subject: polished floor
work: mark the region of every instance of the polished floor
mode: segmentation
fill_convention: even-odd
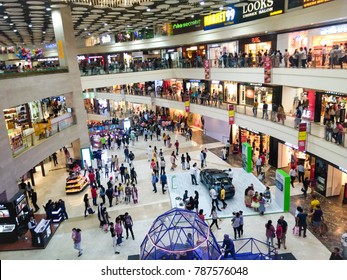
[[[35,176],[36,184],[35,189],[38,194],[38,205],[46,204],[48,199],[57,200],[61,197],[66,203],[69,219],[63,222],[46,248],[42,250],[0,252],[0,259],[31,260],[53,260],[57,259],[72,260],[86,260],[119,259],[126,260],[130,256],[139,254],[140,246],[147,232],[155,218],[172,207],[168,192],[164,195],[160,192],[154,193],[150,182],[151,172],[146,153],[148,145],[157,146],[158,150],[162,148],[165,156],[166,162],[170,162],[169,157],[173,149],[164,148],[163,141],[154,140],[146,142],[141,139],[129,148],[136,154],[134,165],[138,175],[139,203],[136,205],[123,203],[107,208],[112,220],[117,216],[127,211],[132,217],[134,221],[134,228],[135,240],[130,239],[124,239],[123,246],[119,247],[120,254],[116,255],[112,246],[112,241],[110,233],[106,233],[101,229],[96,215],[91,215],[85,218],[84,213],[83,197],[84,193],[89,192],[88,188],[81,193],[68,195],[65,194],[65,180],[67,176],[63,153],[59,152],[59,166],[55,167],[49,162],[45,164],[46,172],[46,177],[42,177],[38,167]],[[331,247],[327,248],[316,236],[309,232],[306,238],[300,238],[292,235],[289,229],[287,236],[287,250],[280,249],[278,253],[291,253],[297,260],[324,260],[329,259]],[[199,151],[204,148],[210,149],[223,147],[222,143],[209,139],[205,142],[204,136],[197,132],[193,141],[188,141],[176,132],[171,134],[172,139],[178,139],[180,143],[180,153],[190,152],[193,162],[199,162]],[[265,242],[265,223],[270,219],[275,222],[281,214],[267,214],[263,216],[255,215],[245,216],[244,238],[253,237]],[[82,229],[82,247],[85,251],[81,257],[77,257],[77,252],[73,247],[70,230],[75,227]],[[230,218],[224,218],[220,223],[221,230],[212,229],[218,241],[222,239],[223,235],[227,233],[233,236],[233,232]],[[229,165],[212,153],[207,153],[207,166],[225,167]],[[123,150],[105,150],[103,155],[109,158],[111,154],[117,154],[120,159],[124,159]],[[294,225],[294,216],[290,213],[283,213],[291,230]],[[178,167],[173,173],[167,168],[167,174],[178,174],[182,172]],[[102,183],[106,185],[106,178],[102,177]],[[38,213],[44,213],[42,206]]]

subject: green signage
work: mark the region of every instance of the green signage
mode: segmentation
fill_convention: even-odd
[[[246,142],[242,143],[242,164],[243,168],[247,173],[251,173],[252,171],[252,149],[251,145]]]

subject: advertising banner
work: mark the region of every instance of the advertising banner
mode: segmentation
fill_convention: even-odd
[[[285,7],[285,0],[259,0],[246,3],[243,6],[229,5],[226,8],[228,9],[212,14],[208,15],[204,17],[204,30],[208,30],[241,23],[247,22],[268,17],[278,15],[284,13]]]
[[[242,166],[244,170],[248,173],[251,173],[252,171],[252,149],[251,145],[246,142],[242,143]]]
[[[307,132],[306,133],[307,128],[307,124],[305,123],[300,123],[299,125],[298,142],[298,150],[303,152],[304,151],[306,150],[306,146]]]
[[[234,116],[235,114],[234,109],[234,105],[230,104],[228,105],[229,121],[229,125],[235,124],[234,123]]]
[[[271,83],[272,79],[272,61],[270,56],[266,56],[264,59],[264,83]]]
[[[207,60],[204,61],[205,78],[205,79],[209,80],[207,79],[210,79],[210,70],[209,61]]]
[[[278,205],[282,208],[284,212],[289,212],[290,208],[290,177],[287,173],[282,170],[278,169],[277,171],[276,169],[276,177],[275,175],[276,180],[275,185],[276,183],[275,196],[275,200]]]

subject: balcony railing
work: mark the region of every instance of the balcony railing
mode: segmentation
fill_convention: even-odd
[[[42,75],[56,74],[59,73],[67,73],[69,68],[65,67],[51,67],[49,68],[42,68],[25,70],[24,72],[19,72],[16,70],[1,70],[0,73],[0,80],[3,79],[21,78],[26,77]]]
[[[34,129],[25,130],[19,135],[10,139],[10,143],[13,157],[16,157],[26,151],[32,147],[37,145],[44,141],[48,138],[58,133],[75,124],[74,120],[70,113],[68,113],[57,118],[61,119],[55,122],[53,118],[51,123],[40,123],[34,124]]]
[[[182,59],[176,60],[170,62],[166,60],[159,60],[155,63],[142,62],[134,63],[129,66],[122,64],[112,64],[107,67],[89,65],[85,67],[80,67],[81,76],[128,73],[134,72],[153,71],[174,68],[203,68],[205,63],[201,60],[193,59]],[[286,67],[295,68],[302,68],[337,69],[347,69],[347,61],[346,57],[341,63],[338,59],[331,60],[327,55],[324,62],[324,63],[321,55],[315,55],[311,61],[304,63],[300,60],[284,59],[277,61],[276,57],[272,57],[272,62],[273,68],[282,68]],[[249,58],[235,57],[229,57],[225,59],[209,59],[209,68],[250,68],[263,67],[263,60],[256,57]]]
[[[322,124],[309,121],[304,118],[300,120],[296,119],[292,114],[285,113],[284,118],[278,118],[277,113],[270,110],[263,111],[261,108],[257,108],[256,113],[253,111],[253,107],[249,105],[234,104],[235,106],[235,112],[241,114],[249,116],[253,116],[255,118],[260,119],[260,118],[267,122],[271,122],[281,124],[286,127],[293,129],[297,129],[299,122],[303,122],[307,123],[307,133],[313,136],[324,139],[329,142],[336,143],[337,137],[337,133],[332,131],[331,129],[328,129]],[[230,103],[225,102],[215,98],[210,99],[202,97],[198,98],[192,98],[191,96],[190,100],[191,104],[195,104],[203,106],[213,107],[224,110],[228,110],[228,106]],[[149,92],[145,91],[140,91],[125,95],[138,95],[166,99],[174,101],[183,102],[181,95],[177,94],[167,95],[169,94],[160,94],[153,91]],[[345,127],[345,132],[342,134],[340,146],[347,148],[347,132]],[[120,93],[112,92],[115,94],[119,94]],[[114,115],[111,115],[107,114],[111,117]],[[119,114],[117,117],[121,117]],[[103,92],[106,93],[111,93],[109,92]]]

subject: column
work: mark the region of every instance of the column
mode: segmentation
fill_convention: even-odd
[[[73,108],[72,113],[76,123],[76,128],[78,132],[81,147],[86,147],[90,146],[87,127],[86,126],[87,114],[84,108],[84,103],[79,69],[77,61],[77,53],[76,42],[74,36],[73,24],[72,20],[71,11],[69,5],[61,8],[52,10],[52,21],[58,50],[60,66],[68,67],[72,94],[68,94],[67,102],[67,106]]]

